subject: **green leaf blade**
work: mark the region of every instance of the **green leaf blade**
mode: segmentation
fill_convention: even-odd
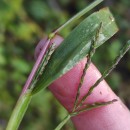
[[[99,35],[99,39],[97,42],[97,47],[99,47],[101,45],[115,34],[118,30],[117,26],[111,13],[108,8],[104,8],[99,11],[94,13],[88,17],[77,26],[65,39],[62,43],[55,51],[49,61],[43,73],[42,77],[38,82],[36,86],[33,90],[33,93],[35,93],[39,91],[43,88],[45,88],[50,85],[53,81],[57,79],[67,72],[82,59],[88,54],[90,47],[92,38],[95,36],[96,30],[100,23],[102,22],[103,26],[102,28],[102,32]]]

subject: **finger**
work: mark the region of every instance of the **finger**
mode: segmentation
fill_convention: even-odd
[[[97,101],[99,102],[104,101],[109,101],[113,99],[118,99],[118,102],[116,102],[110,105],[94,109],[83,113],[79,115],[72,118],[72,120],[77,130],[129,130],[130,128],[130,113],[128,110],[121,101],[114,93],[110,88],[105,81],[102,81],[89,97],[86,101],[86,103],[93,103]],[[77,89],[82,72],[83,69],[86,61],[86,58],[79,63],[71,70],[63,76],[57,80],[49,87],[52,92],[55,96],[68,111],[70,112],[72,111],[76,95]],[[91,64],[89,68],[85,77],[85,80],[81,89],[81,97],[86,94],[88,90],[96,81],[101,76],[99,72],[93,64]]]
[[[85,102],[88,103],[100,102],[105,101],[109,101],[114,99],[118,99],[118,102],[114,103],[110,105],[98,108],[88,111],[85,112],[79,115],[72,118],[72,120],[77,130],[125,130],[129,130],[130,128],[130,113],[129,111],[122,102],[114,93],[110,88],[105,81],[102,81],[88,98]],[[76,65],[76,66],[63,76],[57,80],[49,87],[52,92],[55,96],[68,111],[71,112],[73,108],[78,86],[86,60],[87,59],[83,59],[81,62]],[[81,89],[80,95],[80,99],[85,95],[90,87],[99,79],[101,75],[97,69],[92,63],[89,68],[85,77],[85,80]],[[60,44],[60,40],[58,38],[54,41],[57,42],[57,39]],[[61,43],[63,40],[62,38]]]
[[[118,98],[105,81],[102,81],[94,90],[92,94],[89,96],[85,102],[88,103],[101,102],[105,102],[110,101],[114,99],[118,99],[118,101],[112,104],[102,107],[87,111],[79,115],[72,118],[72,120],[77,130],[125,130],[129,130],[130,128],[130,113],[129,111],[119,98]],[[71,112],[73,108],[76,95],[78,89],[78,85],[87,59],[83,59],[80,63],[77,64],[74,68],[57,80],[49,87],[52,92],[62,105],[70,112]],[[87,93],[89,88],[101,77],[101,75],[97,69],[93,64],[91,64],[85,76],[85,80],[81,89],[80,95],[80,99]]]
[[[41,51],[44,46],[45,42],[47,41],[47,37],[43,37],[45,38],[41,40],[40,41],[36,47],[35,50],[34,56],[35,60],[36,60]]]

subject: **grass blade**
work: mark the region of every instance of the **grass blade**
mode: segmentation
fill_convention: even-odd
[[[39,91],[43,88],[45,88],[49,85],[55,80],[60,77],[67,72],[78,62],[87,55],[88,55],[89,50],[91,45],[91,41],[95,35],[96,30],[100,23],[102,23],[102,32],[100,33],[96,48],[100,46],[101,45],[115,34],[118,30],[113,17],[108,8],[105,8],[91,15],[78,25],[62,43],[55,51],[51,57],[45,69],[43,75],[42,73],[42,78],[38,81],[36,86],[33,91],[33,93],[35,93]]]
[[[104,1],[102,0],[97,0],[95,1],[88,6],[78,13],[64,24],[53,33],[56,33],[61,31],[61,30],[74,22],[85,14],[92,9],[102,2]]]
[[[67,115],[63,120],[54,130],[60,130],[66,123],[71,117],[70,115]]]

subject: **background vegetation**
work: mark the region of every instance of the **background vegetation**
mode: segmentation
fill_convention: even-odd
[[[4,130],[13,108],[29,73],[34,63],[34,49],[37,44],[39,40],[63,23],[76,13],[89,4],[91,0],[32,0],[0,0],[0,130]],[[119,33],[101,47],[97,52],[93,59],[94,62],[102,73],[105,68],[111,62],[118,52],[120,48],[130,37],[130,0],[105,0],[105,2],[97,8],[106,6],[110,6],[112,12],[116,19],[118,25],[120,29]],[[65,116],[66,112],[55,99],[51,93],[47,90],[41,92],[35,96],[24,118],[20,127],[21,130],[49,130],[53,129],[64,116]],[[130,110],[130,52],[125,55],[125,56],[116,69],[107,79],[107,81],[111,86],[114,91],[121,97],[124,102]],[[67,27],[62,33],[63,36],[67,36],[73,27]],[[69,122],[64,128],[64,130],[72,130],[73,125]]]

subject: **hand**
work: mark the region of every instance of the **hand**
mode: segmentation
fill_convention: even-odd
[[[109,101],[115,99],[119,100],[117,101],[112,104],[98,108],[88,111],[82,113],[72,118],[72,122],[74,123],[76,129],[79,130],[130,130],[130,112],[122,102],[115,94],[108,85],[105,81],[102,81],[94,90],[92,94],[86,99],[85,103],[104,102]],[[72,111],[78,87],[79,82],[86,62],[86,59],[84,59],[79,63],[72,69],[60,78],[54,82],[48,87],[51,91],[63,106],[70,112]],[[101,75],[97,69],[92,63],[87,71],[83,85],[80,92],[80,98],[84,96],[87,92],[90,87],[101,77]],[[40,48],[45,44],[45,40],[39,44],[36,48],[35,55],[36,58],[40,52]],[[59,45],[63,40],[63,38],[57,35],[56,37],[52,39],[52,43],[53,41]]]

